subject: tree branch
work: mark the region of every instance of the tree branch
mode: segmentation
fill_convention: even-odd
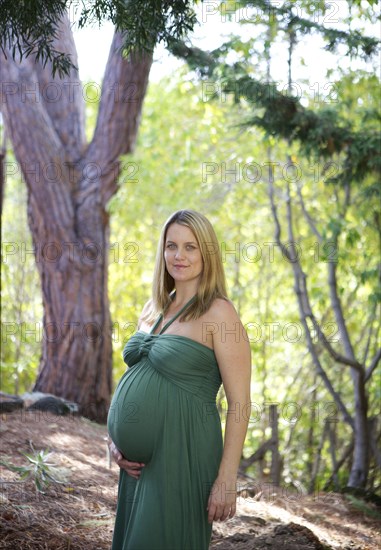
[[[367,370],[366,371],[365,378],[365,382],[367,382],[371,377],[379,362],[381,358],[381,348],[379,348],[376,353],[371,362]]]
[[[353,348],[350,339],[343,313],[340,299],[337,291],[336,264],[333,260],[328,263],[328,281],[332,306],[338,326],[340,334],[343,339],[343,346],[348,360],[356,364],[357,364],[357,370],[362,369],[362,365],[356,360]],[[337,238],[335,238],[335,243],[337,247]]]
[[[250,457],[242,459],[240,463],[240,470],[244,471],[256,461],[263,459],[266,453],[266,452],[270,450],[272,446],[272,439],[269,439],[262,444]]]
[[[352,368],[362,373],[363,367],[358,361],[349,359],[348,357],[344,356],[338,352],[333,348],[323,332],[320,327],[320,325],[313,314],[309,316],[313,324],[318,336],[320,341],[322,342],[325,348],[329,353],[334,360],[339,363]]]
[[[376,310],[377,304],[373,302],[373,306],[366,321],[365,325],[360,333],[359,338],[355,345],[357,345],[364,340],[365,331],[369,328],[364,352],[362,362],[365,365],[367,361],[369,351],[373,333],[374,328],[373,324],[376,317]]]
[[[52,76],[52,62],[47,63],[44,67],[41,63],[35,63],[32,58],[28,58],[28,62],[31,68],[35,68],[37,74],[41,100],[50,116],[53,126],[59,137],[69,163],[74,164],[83,154],[86,146],[85,127],[85,110],[83,89],[77,69],[71,69],[68,74],[61,78]],[[53,42],[54,46],[69,56],[77,67],[78,62],[76,48],[68,16],[65,14],[58,25],[57,34]]]
[[[86,162],[97,164],[104,174],[108,175],[100,192],[102,202],[104,206],[117,189],[117,178],[120,168],[119,159],[121,155],[131,153],[135,144],[141,113],[142,106],[148,83],[148,79],[152,60],[152,54],[137,54],[131,53],[127,58],[122,56],[123,34],[116,32],[113,39],[104,77],[98,117],[94,136],[86,155]]]
[[[353,350],[350,341],[343,314],[340,300],[337,293],[336,266],[335,262],[328,262],[328,279],[331,297],[332,306],[335,313],[336,320],[341,334],[344,334],[345,342],[345,348],[347,352],[347,358],[333,349],[330,343],[321,329],[314,315],[311,313],[310,318],[323,344],[334,360],[344,365],[352,367],[359,371],[363,371],[363,366],[355,359]],[[300,186],[297,184],[297,191],[304,216],[312,231],[318,239],[319,243],[323,243],[323,238],[321,234],[318,230],[312,218],[306,209]],[[345,201],[342,216],[345,216],[346,211],[349,204],[350,197],[349,190],[349,185],[346,185],[345,192]],[[335,235],[335,243],[337,249],[337,235]],[[348,355],[348,349],[350,353]]]
[[[348,54],[354,55],[361,51],[365,57],[371,56],[377,52],[380,42],[377,38],[365,36],[361,32],[356,30],[348,32],[330,27],[326,27],[315,21],[309,20],[295,14],[295,6],[291,3],[285,3],[281,6],[266,0],[250,0],[245,2],[245,6],[250,6],[262,10],[266,22],[270,16],[273,20],[277,16],[277,22],[280,27],[284,31],[291,27],[296,32],[305,35],[313,31],[318,31],[328,43],[326,47],[327,51],[334,51],[339,44],[345,44],[348,48]],[[236,9],[240,8],[240,3],[235,3]],[[260,15],[257,11],[256,18]],[[230,11],[232,6],[229,6]]]
[[[1,6],[0,33],[0,48],[6,59],[11,58],[15,59],[18,54],[19,62],[33,55],[33,63],[41,62],[44,66],[49,60],[54,74],[58,72],[62,77],[74,67],[69,56],[56,49],[54,42],[57,35],[60,20],[66,13],[68,1],[58,0],[51,1],[37,0],[24,6],[11,0],[2,0]]]
[[[381,139],[381,134],[371,130],[354,130],[338,111],[331,106],[323,108],[316,112],[303,106],[298,98],[277,89],[275,83],[261,82],[248,74],[249,68],[243,63],[236,62],[233,66],[228,65],[223,57],[221,51],[205,52],[197,48],[190,47],[181,42],[174,42],[169,49],[173,54],[185,60],[193,71],[199,69],[200,76],[212,79],[209,88],[205,89],[206,96],[210,99],[216,98],[220,93],[233,95],[235,102],[239,102],[242,97],[251,103],[260,106],[263,110],[263,114],[248,118],[243,127],[257,126],[264,129],[268,135],[282,137],[290,142],[298,142],[301,149],[309,157],[329,158],[342,152],[345,156],[342,171],[331,180],[334,184],[349,181],[361,182],[370,173],[381,174],[381,158],[379,154]]]
[[[334,478],[334,477],[340,469],[341,467],[349,458],[352,455],[354,447],[354,443],[353,438],[351,442],[344,451],[341,457],[336,463],[336,465],[331,475],[325,484],[323,488],[324,491],[327,491]]]
[[[5,121],[13,146],[16,158],[22,168],[29,192],[33,194],[35,200],[41,212],[49,213],[44,218],[47,225],[41,228],[40,238],[46,237],[46,242],[60,236],[64,243],[68,238],[67,229],[72,226],[74,215],[65,163],[65,155],[59,135],[54,127],[44,102],[39,100],[39,93],[36,89],[37,77],[28,59],[18,63],[9,57],[7,60],[1,58],[2,103]],[[21,109],[20,104],[27,104],[28,109]],[[31,131],[25,132],[24,128],[31,128]],[[45,185],[47,178],[50,184]],[[32,93],[25,92],[32,89]]]
[[[322,378],[327,389],[334,399],[342,413],[345,421],[354,429],[354,422],[340,396],[333,387],[331,382],[322,366],[315,347],[307,321],[307,317],[312,315],[312,310],[309,302],[308,293],[306,287],[306,276],[301,267],[295,251],[290,256],[290,251],[284,244],[281,239],[281,228],[274,198],[274,189],[272,177],[269,177],[269,194],[272,213],[275,225],[275,238],[278,245],[291,261],[293,267],[295,286],[295,291],[298,301],[300,318],[303,325],[306,337],[307,346],[318,374]],[[291,243],[293,243],[292,221],[291,204],[290,196],[288,189],[287,202],[287,214],[289,229],[289,235]]]
[[[301,187],[298,183],[297,186],[297,191],[300,202],[301,207],[305,218],[310,228],[313,233],[317,238],[320,244],[321,243],[323,239],[322,236],[309,213],[308,212],[305,206],[305,203],[302,194]]]

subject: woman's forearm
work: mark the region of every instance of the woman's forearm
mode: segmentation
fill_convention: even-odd
[[[247,431],[248,423],[249,418],[244,414],[246,403],[237,402],[228,407],[224,443],[223,453],[218,473],[218,477],[229,478],[236,478],[242,453],[244,443]]]

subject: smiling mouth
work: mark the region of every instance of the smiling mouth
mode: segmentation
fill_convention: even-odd
[[[174,265],[175,268],[185,268],[189,266],[181,265]]]

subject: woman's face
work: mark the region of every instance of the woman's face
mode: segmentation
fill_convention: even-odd
[[[167,230],[164,251],[164,257],[167,270],[172,277],[177,282],[187,282],[199,279],[203,268],[203,262],[201,252],[195,236],[191,230],[187,227],[177,223],[172,223]]]

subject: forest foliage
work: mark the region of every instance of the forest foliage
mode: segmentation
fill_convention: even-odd
[[[141,306],[149,298],[156,245],[162,223],[172,211],[185,207],[202,211],[213,221],[218,234],[231,297],[239,311],[251,342],[253,353],[253,383],[249,433],[244,454],[250,454],[268,434],[269,403],[279,403],[284,455],[284,481],[302,483],[309,457],[308,430],[313,420],[317,439],[327,417],[339,425],[339,414],[336,405],[316,377],[307,353],[294,295],[291,265],[276,245],[269,210],[266,182],[268,166],[257,159],[265,158],[268,141],[257,131],[242,132],[236,125],[240,114],[236,106],[203,102],[198,85],[180,75],[150,85],[136,153],[123,160],[124,166],[119,192],[110,204],[112,225],[109,276],[109,290],[113,324],[114,380],[118,379],[125,369],[121,356],[123,346],[135,329]],[[340,246],[341,294],[350,311],[349,326],[353,331],[365,325],[377,302],[378,254],[378,237],[374,223],[378,208],[378,196],[367,196],[373,181],[353,190],[355,199],[346,220],[341,220],[336,208],[339,190],[325,182],[337,169],[334,163],[308,163],[294,154],[301,171],[306,201],[329,238],[336,222],[344,225]],[[3,318],[19,322],[20,333],[2,349],[3,389],[18,393],[29,389],[35,378],[43,332],[38,282],[26,220],[25,190],[19,176],[8,180],[4,215],[4,242],[18,241],[21,253],[8,256],[3,266],[3,284],[8,296],[3,302]],[[331,260],[332,249],[317,242],[300,215],[298,219],[299,249],[303,264],[310,270],[309,288],[325,332],[332,342],[338,342],[338,334],[324,286],[326,262]],[[339,385],[347,405],[351,409],[348,372],[328,359],[326,367]],[[370,388],[370,409],[376,416],[380,399],[381,376],[378,371]],[[375,78],[362,75],[356,90],[361,84],[368,99]],[[278,196],[282,198],[282,179],[287,176],[284,162],[277,165]],[[341,423],[337,435],[339,442],[348,440],[348,430]],[[362,355],[368,342],[360,336],[356,343]],[[285,158],[286,145],[277,144],[278,158]],[[323,476],[329,474],[330,468],[322,467]],[[221,407],[226,410],[226,402],[221,395]],[[95,105],[88,105],[94,117]],[[329,462],[329,449],[324,458]]]

